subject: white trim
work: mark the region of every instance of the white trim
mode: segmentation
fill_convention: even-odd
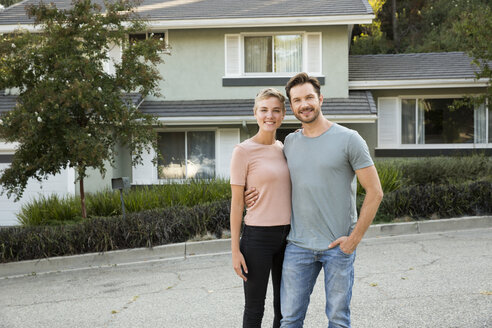
[[[487,149],[492,148],[492,144],[476,144],[471,143],[467,144],[402,144],[392,147],[393,146],[383,147],[377,147],[374,149],[471,149]]]
[[[14,154],[16,150],[16,149],[19,145],[19,143],[17,142],[9,143],[11,142],[0,142],[0,154]]]
[[[189,28],[218,28],[241,27],[259,27],[292,26],[337,25],[364,24],[371,24],[376,15],[372,14],[366,14],[364,15],[347,15],[325,16],[312,16],[290,17],[273,17],[237,18],[215,19],[204,19],[174,20],[152,21],[148,22],[151,28],[157,27],[186,29]]]
[[[268,32],[270,31],[254,32],[240,32],[239,35],[244,39],[245,36],[267,36],[286,35],[303,35],[307,32],[303,30],[301,30],[296,31],[276,31]]]
[[[267,73],[245,73],[244,75],[238,76],[234,75],[228,76],[225,75],[221,77],[224,79],[236,79],[255,78],[286,78],[290,79],[293,76],[297,74],[293,72],[289,75],[283,74],[271,73],[265,72]],[[314,73],[315,74],[309,74],[310,76],[318,78],[326,78],[326,76],[322,74],[318,74]]]
[[[155,129],[156,133],[176,132],[186,132],[205,131],[216,132],[220,128],[216,127],[192,127],[194,128],[186,127],[182,128],[178,127],[167,127],[166,126]]]
[[[312,76],[317,76],[315,75],[321,76],[323,73],[323,56],[322,52],[323,46],[323,37],[321,32],[305,32],[303,38],[303,71],[307,72],[308,74]],[[308,56],[312,56],[309,49],[308,40],[309,36],[313,36],[315,35],[319,36],[319,58],[319,71],[310,71],[308,70],[309,66],[308,64],[309,60]]]
[[[221,160],[220,143],[220,133],[219,129],[215,129],[215,135],[214,139],[215,147],[215,176],[216,178],[219,174],[218,175],[219,169],[219,161]]]
[[[40,25],[35,26],[32,24],[15,24],[13,25],[0,25],[0,34],[5,33],[9,33],[19,29],[26,30],[30,32],[42,32],[43,30]]]
[[[224,75],[226,76],[237,77],[241,76],[242,66],[243,66],[242,61],[242,49],[241,34],[224,34],[224,62],[225,66]],[[237,53],[233,53],[229,54],[229,47],[231,47],[233,42],[237,44]],[[230,56],[234,56],[237,55],[237,61],[230,61]],[[237,72],[230,73],[232,71],[237,71]],[[232,39],[237,38],[236,41]]]
[[[365,90],[370,89],[374,90],[381,89],[401,89],[410,88],[415,89],[438,88],[451,88],[474,87],[487,87],[488,79],[481,79],[477,80],[473,78],[464,78],[460,79],[426,79],[404,80],[385,80],[363,81],[349,81],[349,90]]]
[[[150,21],[148,25],[150,29],[187,29],[210,28],[252,27],[265,27],[288,26],[309,26],[332,25],[370,24],[375,17],[375,14],[364,14],[362,15],[346,15],[324,16],[279,17],[269,17],[263,18],[259,17],[251,18],[204,19],[172,20]],[[9,25],[0,25],[0,33],[8,33],[20,28],[25,29],[31,32],[42,30],[40,26],[35,26],[32,24],[11,24]]]
[[[491,110],[489,107],[488,97],[485,100],[485,104],[486,122],[487,127],[486,134],[486,141],[489,141],[491,136],[492,132],[490,128],[490,122],[491,118],[489,117]]]
[[[377,127],[377,145],[385,144],[388,147],[396,147],[400,143],[398,135],[400,134],[401,116],[399,119],[399,113],[400,101],[398,97],[379,97],[377,101],[378,116]],[[397,108],[393,108],[391,103],[389,111],[383,110],[381,103],[383,100],[395,102]],[[388,126],[395,127],[396,131],[387,131],[386,128]],[[397,112],[393,114],[396,116],[392,117],[387,113],[392,113],[392,109]],[[390,123],[383,124],[385,120],[388,120]]]
[[[231,132],[235,133],[235,137],[234,143],[240,143],[240,128],[223,128],[217,130],[216,145],[216,175],[215,173],[216,178],[222,178],[230,176],[230,171],[228,172],[229,174],[223,174],[222,168],[218,164],[223,163],[224,158],[222,158],[223,152],[224,142],[226,138],[223,139],[223,133]],[[230,166],[230,160],[227,165]]]
[[[463,98],[467,96],[478,96],[481,94],[471,93],[453,93],[449,94],[430,94],[432,95],[419,94],[401,95],[396,97],[403,99],[417,99],[415,98],[424,99],[450,99]]]
[[[177,117],[165,118],[161,117],[158,119],[164,126],[191,125],[210,125],[239,124],[243,121],[249,124],[256,124],[256,119],[252,114],[247,116],[204,116],[182,117]],[[376,114],[355,115],[349,114],[333,114],[335,115],[325,114],[324,117],[330,120],[341,123],[373,123],[378,119]],[[298,124],[300,123],[294,115],[286,115],[282,123],[294,123]],[[158,131],[163,132],[165,131],[159,129]]]

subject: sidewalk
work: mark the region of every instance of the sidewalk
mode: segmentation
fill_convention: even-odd
[[[230,239],[222,239],[218,240],[182,243],[146,248],[130,249],[98,253],[49,258],[40,260],[33,260],[0,264],[0,278],[64,271],[106,267],[131,263],[149,263],[166,259],[182,259],[205,254],[217,254],[230,252]],[[481,216],[479,217],[467,217],[403,223],[382,224],[370,226],[364,238],[369,238],[415,234],[450,231],[470,229],[487,228],[492,227],[492,216]]]
[[[0,280],[0,328],[99,328],[103,327],[114,328],[233,328],[241,326],[243,299],[242,281],[236,276],[232,268],[230,254],[207,254],[123,264],[116,266],[23,276]],[[358,247],[355,265],[355,281],[351,308],[353,328],[379,328],[418,327],[447,328],[456,327],[477,328],[492,327],[492,227],[466,230],[365,238]],[[323,273],[321,273],[312,295],[304,328],[327,327],[324,311]],[[263,327],[270,327],[273,318],[271,288],[267,295]]]

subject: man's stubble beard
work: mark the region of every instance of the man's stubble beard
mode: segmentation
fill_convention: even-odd
[[[304,120],[300,114],[294,113],[294,115],[298,120],[304,124],[309,124],[315,121],[319,116],[321,112],[321,109],[319,108],[314,108],[308,107],[308,108],[313,110],[314,114],[314,116],[312,119],[308,120]]]

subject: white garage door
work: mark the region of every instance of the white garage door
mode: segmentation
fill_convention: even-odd
[[[43,180],[40,182],[34,179],[30,179],[22,197],[19,201],[14,202],[14,195],[9,199],[6,194],[0,195],[0,226],[10,226],[19,224],[15,215],[20,211],[22,205],[35,198],[37,198],[41,195],[45,195],[56,194],[60,196],[64,196],[69,194],[73,195],[75,191],[74,182],[74,170],[72,169],[62,170],[62,172],[55,176],[50,176],[47,180]],[[0,170],[7,168],[9,164],[5,163],[0,163]]]

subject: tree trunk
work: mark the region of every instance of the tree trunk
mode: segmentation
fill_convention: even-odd
[[[400,45],[398,33],[398,29],[397,14],[396,0],[392,0],[392,25],[393,39],[395,47],[397,54],[399,51]]]
[[[80,188],[80,194],[81,204],[82,216],[84,219],[87,218],[86,207],[85,202],[84,183],[84,178],[82,175],[79,182]]]

